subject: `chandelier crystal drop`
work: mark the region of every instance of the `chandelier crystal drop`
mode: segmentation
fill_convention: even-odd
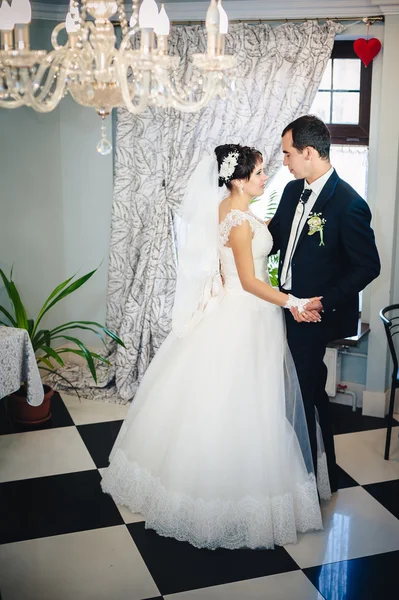
[[[194,112],[204,108],[214,96],[227,97],[234,87],[235,56],[224,54],[224,42],[228,27],[227,15],[220,0],[211,0],[206,16],[207,52],[192,55],[192,73],[189,81],[181,71],[179,58],[168,54],[169,19],[162,4],[160,12],[155,0],[132,0],[132,17],[127,21],[123,0],[71,0],[65,21],[55,27],[51,35],[52,51],[32,50],[30,46],[29,26],[31,19],[30,0],[12,0],[11,7],[7,0],[3,0],[0,9],[0,108],[32,107],[35,111],[45,113],[54,110],[68,92],[80,105],[94,108],[103,120],[101,139],[97,148],[100,153],[109,154],[111,147],[106,137],[104,120],[113,108],[124,107],[133,114],[141,113],[149,106],[172,108],[185,112]],[[117,14],[123,39],[118,45],[114,22],[110,19]]]

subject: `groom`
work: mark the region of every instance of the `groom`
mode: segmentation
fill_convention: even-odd
[[[370,223],[371,214],[368,206],[352,187],[340,178],[329,162],[330,136],[326,125],[315,116],[305,115],[288,124],[282,134],[282,146],[284,162],[296,179],[285,187],[279,206],[269,226],[274,242],[272,254],[280,250],[279,277],[280,289],[297,297],[308,298],[322,295],[321,300],[308,305],[305,313],[285,311],[288,343],[295,363],[303,397],[315,470],[317,473],[317,454],[315,406],[317,410],[323,436],[332,491],[337,491],[337,474],[332,426],[329,415],[329,400],[325,390],[327,369],[323,361],[327,343],[345,337],[356,335],[359,315],[358,294],[380,273],[380,263]]]

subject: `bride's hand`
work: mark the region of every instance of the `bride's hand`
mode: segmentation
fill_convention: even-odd
[[[321,316],[317,310],[305,310],[300,313],[296,307],[290,310],[290,311],[294,318],[298,323],[305,322],[312,323],[316,323],[321,321]]]

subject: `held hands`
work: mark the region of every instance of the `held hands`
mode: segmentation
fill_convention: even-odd
[[[321,317],[320,313],[323,309],[323,306],[321,302],[322,297],[314,297],[309,299],[308,303],[304,307],[302,311],[299,310],[298,307],[292,307],[290,310],[294,318],[298,323],[305,322],[321,322]]]

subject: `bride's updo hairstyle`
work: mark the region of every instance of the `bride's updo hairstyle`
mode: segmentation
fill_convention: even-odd
[[[218,161],[219,177],[219,188],[225,184],[228,189],[232,191],[232,185],[231,181],[234,179],[244,179],[249,180],[251,175],[257,163],[263,160],[262,153],[253,147],[245,146],[238,144],[226,144],[215,147],[215,153]]]

